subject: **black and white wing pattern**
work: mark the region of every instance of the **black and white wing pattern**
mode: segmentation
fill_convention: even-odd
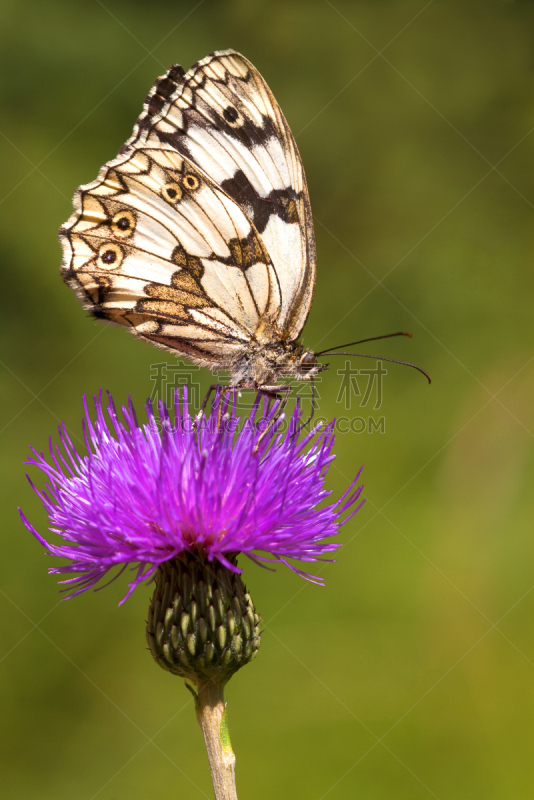
[[[185,354],[210,366],[224,363],[240,352],[257,334],[261,336],[261,323],[273,325],[277,315],[280,295],[270,260],[257,233],[239,206],[220,189],[172,149],[139,147],[103,167],[97,180],[79,190],[75,199],[76,212],[61,232],[65,256],[63,269],[66,279],[78,292],[92,313],[132,327],[138,335]]]
[[[92,313],[129,326],[134,333],[210,367],[227,366],[253,345],[294,341],[302,331],[311,303],[315,281],[315,244],[306,182],[296,144],[281,110],[261,75],[246,59],[234,51],[222,51],[206,57],[185,73],[180,66],[171,67],[165,76],[159,78],[147,98],[132,135],[117,158],[103,166],[96,181],[79,188],[74,197],[75,212],[59,231],[64,254],[61,272]]]

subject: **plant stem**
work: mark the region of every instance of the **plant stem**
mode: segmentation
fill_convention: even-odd
[[[223,693],[224,683],[212,680],[198,686],[198,692],[196,706],[197,718],[202,729],[207,750],[216,800],[237,800],[237,796],[235,784],[235,756],[231,746],[226,720],[226,706]]]

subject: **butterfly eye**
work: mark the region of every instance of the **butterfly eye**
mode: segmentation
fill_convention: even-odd
[[[135,218],[132,212],[126,210],[118,213],[113,217],[111,224],[112,231],[118,236],[125,238],[131,235],[135,228]]]
[[[224,109],[223,114],[225,120],[230,127],[236,128],[240,127],[244,124],[244,120],[243,116],[234,106],[229,106]]]
[[[98,255],[98,264],[100,267],[108,270],[113,269],[117,269],[123,261],[124,255],[122,248],[115,244],[109,243],[101,246]]]
[[[184,176],[183,182],[185,187],[192,191],[196,190],[199,187],[200,183],[195,174],[189,173]]]
[[[161,191],[163,198],[168,202],[173,204],[180,200],[182,196],[182,187],[177,183],[171,182],[164,185]]]
[[[317,359],[316,355],[312,352],[306,352],[302,357],[300,362],[300,366],[302,371],[306,372],[312,369],[317,363]]]

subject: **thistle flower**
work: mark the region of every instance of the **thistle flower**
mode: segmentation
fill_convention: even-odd
[[[51,555],[67,558],[67,564],[49,569],[54,573],[75,575],[63,581],[72,596],[95,585],[111,570],[134,565],[135,574],[126,597],[144,580],[156,578],[148,615],[146,639],[155,661],[166,670],[189,680],[206,745],[216,798],[236,798],[234,773],[235,759],[228,735],[223,688],[231,675],[255,657],[260,643],[260,619],[243,583],[236,559],[241,552],[257,562],[282,562],[307,579],[322,583],[320,578],[307,574],[288,560],[317,561],[340,546],[331,541],[341,523],[357,512],[361,487],[355,488],[358,476],[338,502],[318,508],[329,494],[324,488],[325,473],[333,457],[333,422],[320,432],[317,426],[299,443],[300,415],[297,405],[284,436],[280,431],[279,402],[270,409],[266,403],[258,418],[260,395],[245,423],[240,427],[235,408],[218,391],[210,415],[194,418],[190,415],[185,388],[182,398],[176,393],[174,419],[161,402],[158,421],[149,402],[147,424],[139,425],[132,404],[122,410],[124,422],[119,420],[110,395],[105,418],[101,395],[94,398],[96,421],[92,422],[85,403],[84,435],[88,454],[78,454],[63,423],[59,429],[61,446],[50,443],[50,461],[34,450],[29,463],[38,466],[49,479],[42,493],[35,488],[49,516],[51,531],[63,538],[64,544],[49,544],[20,512],[24,523]]]
[[[281,562],[310,581],[322,583],[322,579],[305,572],[289,560],[317,561],[340,546],[330,540],[361,505],[355,505],[363,487],[354,488],[359,475],[337,502],[318,508],[329,494],[323,486],[334,443],[333,422],[321,431],[316,427],[299,443],[300,412],[297,405],[285,434],[279,432],[281,421],[276,405],[269,410],[266,404],[257,421],[259,396],[248,418],[240,428],[235,406],[217,395],[210,414],[196,420],[190,414],[185,389],[181,399],[177,391],[174,419],[164,404],[159,403],[159,425],[151,404],[147,403],[148,424],[139,425],[132,403],[122,409],[125,422],[119,421],[111,395],[107,406],[108,422],[103,411],[102,396],[94,399],[97,420],[92,423],[84,397],[85,417],[83,424],[87,455],[78,454],[63,423],[59,428],[61,446],[50,444],[50,459],[32,449],[33,457],[27,463],[38,466],[49,480],[42,493],[32,483],[50,518],[50,531],[63,537],[63,544],[49,543],[20,512],[24,523],[50,555],[64,557],[69,563],[49,569],[51,573],[76,575],[63,581],[72,596],[97,584],[111,570],[134,565],[135,574],[125,598],[144,580],[150,579],[164,563],[191,554],[213,564],[217,562],[231,572],[240,573],[235,557],[240,552],[257,562]]]

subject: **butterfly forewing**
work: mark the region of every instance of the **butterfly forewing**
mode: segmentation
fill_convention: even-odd
[[[306,180],[295,141],[277,102],[259,72],[242,56],[230,50],[209,56],[199,62],[184,76],[172,69],[153,87],[130,143],[141,141],[156,132],[161,142],[167,142],[209,174],[243,209],[260,234],[276,271],[282,295],[278,326],[282,337],[293,340],[300,334],[310,307],[314,289],[316,264],[314,234]]]

